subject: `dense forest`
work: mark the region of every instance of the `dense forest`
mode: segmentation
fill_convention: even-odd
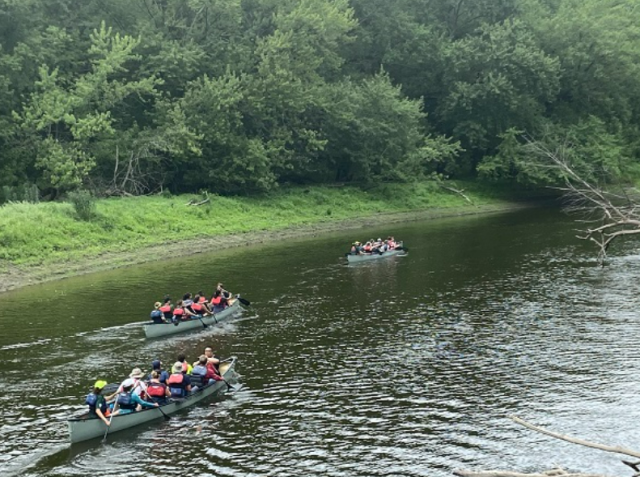
[[[534,184],[554,180],[545,169],[534,168],[523,136],[562,149],[578,170],[630,179],[639,176],[640,4],[632,0],[39,0],[0,0],[0,184],[4,200],[24,200],[37,193],[50,199],[81,188],[102,195],[142,194],[161,191],[230,194],[268,191],[283,184],[340,183],[367,184],[430,177],[478,177],[485,180]]]

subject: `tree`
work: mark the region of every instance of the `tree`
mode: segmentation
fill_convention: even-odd
[[[571,124],[544,122],[536,129],[526,132],[511,128],[499,136],[502,140],[495,155],[485,156],[478,166],[479,176],[495,181],[516,181],[524,185],[541,187],[564,184],[565,175],[557,174],[558,170],[540,167],[539,154],[534,154],[527,137],[536,137],[535,143],[552,150],[561,150],[573,170],[586,180],[594,182],[601,181],[610,182],[633,176],[637,167],[632,148],[628,144],[622,134],[609,132],[604,121],[595,116],[590,116]]]
[[[333,89],[333,97],[328,108],[328,119],[323,130],[330,139],[322,155],[335,173],[334,181],[353,181],[370,183],[384,181],[405,181],[423,177],[436,169],[437,163],[448,161],[458,153],[460,145],[441,136],[428,136],[422,126],[426,115],[422,111],[421,101],[408,99],[402,95],[399,87],[392,85],[389,76],[381,71],[376,77],[359,82],[345,81],[339,89]]]
[[[84,183],[97,162],[108,159],[116,151],[103,151],[101,141],[116,135],[114,124],[117,120],[127,126],[133,126],[132,119],[127,113],[126,100],[133,96],[140,98],[154,95],[158,80],[152,76],[136,80],[127,79],[127,63],[138,59],[134,51],[139,42],[136,38],[115,34],[103,24],[91,34],[92,44],[88,52],[91,58],[91,71],[72,78],[71,82],[61,80],[58,68],[52,69],[45,65],[41,66],[39,72],[40,78],[36,83],[36,90],[31,96],[21,113],[15,113],[15,118],[25,136],[25,140],[35,152],[37,168],[43,171],[41,182],[42,186],[61,191],[76,189]]]
[[[532,424],[522,419],[515,416],[509,416],[511,420],[532,430],[554,438],[580,445],[608,452],[626,455],[631,457],[640,458],[640,452],[632,449],[611,446],[594,443],[570,436],[560,434]],[[607,477],[602,475],[587,473],[566,471],[560,468],[556,468],[545,472],[530,474],[526,474],[508,471],[497,471],[477,472],[460,470],[454,471],[454,475],[461,477]],[[622,460],[622,463],[634,469],[638,475],[640,462],[634,463]]]
[[[519,21],[515,20],[481,27],[479,35],[455,41],[447,50],[446,56],[451,67],[445,72],[444,83],[449,85],[440,102],[437,113],[452,136],[460,139],[463,147],[472,157],[472,168],[487,154],[498,146],[501,135],[511,128],[530,130],[542,121],[546,103],[552,101],[558,90],[559,70],[558,61],[548,55],[538,47],[534,38],[526,25]]]
[[[564,193],[566,202],[565,210],[570,213],[579,215],[581,227],[577,238],[590,241],[597,245],[599,262],[604,265],[608,249],[613,242],[621,237],[640,234],[640,193],[634,188],[629,187],[619,181],[615,182],[618,172],[602,167],[594,171],[589,163],[580,163],[575,160],[580,149],[568,139],[564,143],[552,144],[546,143],[542,140],[534,140],[525,138],[526,142],[521,149],[527,156],[536,162],[535,167],[546,172],[553,184],[562,181],[563,185],[555,187]],[[597,177],[600,181],[596,182]]]

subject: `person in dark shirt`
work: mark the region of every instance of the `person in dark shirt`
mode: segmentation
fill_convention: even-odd
[[[158,372],[159,377],[159,381],[164,384],[166,384],[166,380],[168,379],[169,375],[167,371],[162,369],[162,362],[158,359],[152,361],[151,366],[152,364],[152,372],[154,371]],[[149,381],[151,378],[151,373],[148,378]]]
[[[102,394],[102,389],[106,386],[107,382],[102,380],[95,381],[92,392],[87,397],[85,402],[89,407],[89,415],[92,417],[98,417],[108,426],[110,425],[110,421],[106,418],[107,404],[105,399]]]

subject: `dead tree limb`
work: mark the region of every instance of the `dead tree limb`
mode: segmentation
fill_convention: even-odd
[[[465,199],[468,202],[473,205],[475,205],[471,199],[465,194],[464,193],[464,189],[458,189],[451,187],[443,185],[445,184],[439,183],[440,187],[444,189],[459,195]]]
[[[206,199],[197,202],[193,200],[191,200],[185,205],[190,206],[199,206],[210,202],[210,198],[206,198]]]
[[[561,147],[551,150],[541,143],[526,138],[528,151],[541,159],[543,164],[539,167],[550,167],[558,171],[564,179],[565,187],[555,187],[565,194],[566,205],[565,210],[570,213],[583,215],[586,219],[581,222],[594,224],[581,230],[577,238],[594,242],[599,248],[598,258],[601,264],[604,264],[609,247],[614,240],[624,236],[640,234],[640,214],[638,210],[640,202],[637,191],[631,188],[623,189],[618,193],[614,193],[609,186],[602,187],[587,180],[571,165],[565,154],[566,147]]]
[[[199,206],[210,202],[210,198],[208,192],[205,192],[204,197],[205,198],[200,201],[196,201],[195,199],[191,199],[186,205],[187,206]]]
[[[491,471],[483,472],[461,471],[454,471],[454,475],[461,477],[608,477],[600,474],[590,474],[567,472],[561,469],[554,469],[541,473],[537,473],[529,474],[506,471]]]
[[[536,426],[522,419],[515,416],[509,416],[510,419],[517,423],[537,432],[562,440],[576,444],[608,452],[622,454],[640,458],[640,452],[630,449],[599,444],[572,437],[554,432],[541,427]]]
[[[630,456],[640,458],[640,452],[630,449],[605,445],[594,443],[577,438],[558,433],[532,424],[516,416],[508,416],[514,422],[534,431],[562,440],[572,443],[608,452],[621,454]],[[482,472],[476,472],[465,470],[457,470],[453,472],[455,476],[464,477],[607,477],[602,475],[571,472],[558,468],[539,473],[528,474],[502,470],[497,470]],[[637,471],[637,467],[639,463],[632,463],[623,460],[622,462]],[[640,474],[636,473],[634,477]]]

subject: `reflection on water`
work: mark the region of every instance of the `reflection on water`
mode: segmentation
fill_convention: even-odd
[[[619,475],[621,466],[615,456],[560,442],[517,426],[504,416],[512,413],[555,430],[589,440],[634,448],[639,436],[632,416],[639,403],[636,338],[639,334],[636,304],[640,258],[631,242],[623,244],[607,269],[595,267],[594,250],[574,240],[570,221],[553,211],[539,210],[485,217],[442,220],[394,227],[393,234],[408,244],[410,255],[346,266],[343,253],[354,232],[182,259],[74,279],[21,290],[0,296],[0,440],[1,475],[55,476],[90,475],[212,475],[447,476],[456,468],[512,468],[523,472],[547,469],[552,461],[572,469]],[[68,446],[65,416],[82,408],[83,396],[96,378],[118,381],[136,365],[148,370],[154,358],[170,364],[181,351],[194,361],[208,344],[222,355],[236,355],[244,388],[230,397],[206,401],[177,414],[170,422],[158,421],[110,436],[106,445],[96,441]],[[187,291],[211,290],[218,279],[253,302],[239,317],[198,333],[146,341],[141,327],[153,302],[166,293],[176,297]],[[389,234],[388,229],[359,230],[358,236]],[[26,303],[32,313],[16,313],[16,306]]]

